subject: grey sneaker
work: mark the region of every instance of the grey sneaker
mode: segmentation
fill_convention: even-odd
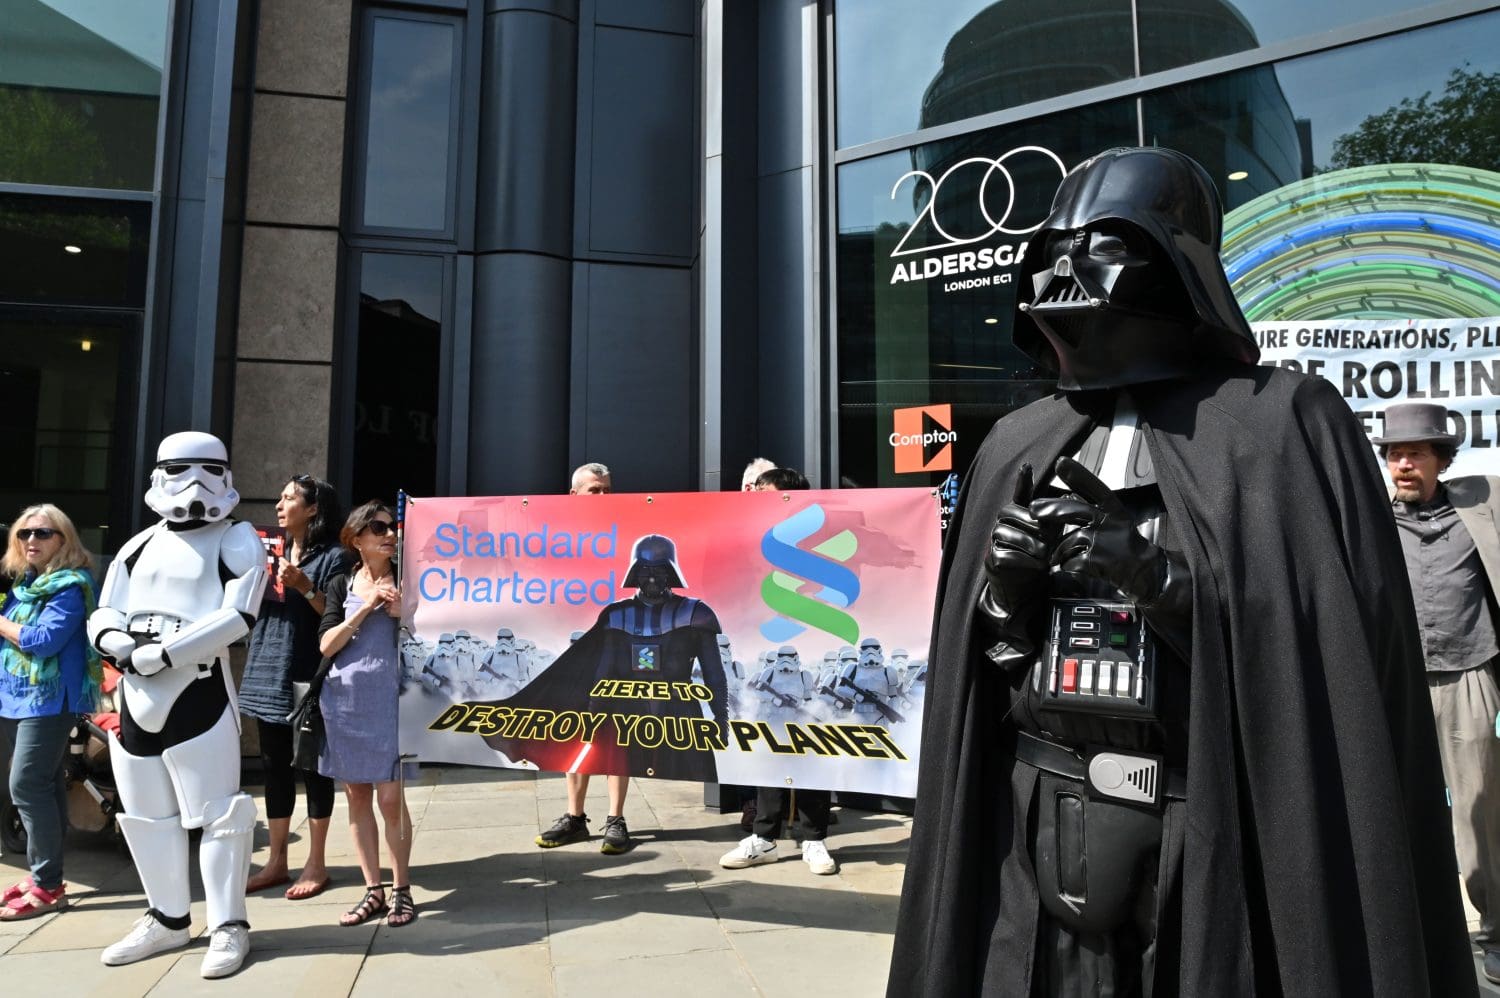
[[[552,827],[535,838],[536,845],[543,848],[552,848],[588,839],[590,834],[587,827],[587,815],[573,815],[566,812],[558,818]]]
[[[600,852],[610,855],[622,854],[631,848],[631,841],[624,816],[606,816]]]

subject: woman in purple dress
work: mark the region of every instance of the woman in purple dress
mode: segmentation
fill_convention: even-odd
[[[416,917],[409,881],[411,823],[405,800],[398,740],[398,697],[399,669],[397,636],[402,598],[393,569],[396,541],[393,510],[373,500],[352,511],[339,538],[358,560],[352,571],[329,584],[326,609],[320,627],[320,650],[333,662],[321,689],[320,706],[326,729],[326,744],[319,758],[319,772],[344,783],[355,849],[367,888],[364,898],[339,919],[347,927],[384,915],[390,927],[406,925]],[[388,905],[382,880],[374,803],[379,805],[393,868],[391,899]]]

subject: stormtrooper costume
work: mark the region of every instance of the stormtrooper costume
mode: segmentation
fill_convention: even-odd
[[[445,689],[456,696],[457,659],[456,639],[454,633],[444,632],[439,637],[437,645],[422,667],[420,677],[424,690],[430,694]]]
[[[818,675],[815,682],[815,691],[817,695],[817,704],[816,711],[824,721],[831,719],[841,710],[849,708],[850,701],[838,691],[839,663],[837,650],[829,650],[824,654]]]
[[[402,628],[406,636],[402,641],[400,647],[400,658],[401,672],[398,691],[403,694],[411,684],[417,681],[421,671],[421,667],[430,654],[427,642],[417,635]]]
[[[252,798],[241,792],[238,713],[229,674],[228,645],[246,636],[260,605],[267,577],[265,552],[253,527],[228,517],[240,498],[233,487],[224,444],[209,433],[181,432],[163,439],[145,502],[163,519],[126,542],[111,565],[86,630],[93,645],[121,670],[121,729],[110,745],[112,767],[125,811],[117,817],[151,906],[128,935],[102,952],[105,965],[127,964],[189,943],[188,829],[203,829],[199,858],[212,941],[201,968],[203,977],[223,977],[238,971],[250,949],[244,897],[257,810]]]
[[[510,697],[531,679],[531,661],[518,646],[514,633],[510,628],[500,627],[497,632],[495,644],[484,656],[479,668],[484,677],[486,696]]]
[[[841,668],[839,680],[840,694],[854,700],[853,712],[857,719],[865,723],[898,723],[906,719],[896,709],[894,702],[902,701],[901,705],[909,708],[901,689],[900,680],[896,670],[886,665],[881,644],[877,638],[866,638],[861,641],[856,662],[851,665],[845,661]]]
[[[761,693],[760,717],[765,720],[804,721],[812,719],[806,705],[814,693],[814,678],[802,669],[799,655],[795,647],[787,645],[777,651],[773,666],[763,671],[752,686]]]
[[[734,659],[730,640],[727,635],[721,634],[716,638],[728,690],[728,708],[731,715],[738,716],[740,696],[746,678],[744,664]],[[701,666],[697,670],[701,675]]]

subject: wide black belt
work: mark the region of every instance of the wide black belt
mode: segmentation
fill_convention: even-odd
[[[1016,756],[1019,760],[1042,770],[1076,781],[1093,785],[1089,775],[1091,762],[1101,751],[1096,751],[1085,754],[1018,729],[1017,734]],[[1185,772],[1163,766],[1161,770],[1160,786],[1155,788],[1159,797],[1183,800],[1187,798],[1187,777]],[[1101,750],[1122,759],[1139,759],[1147,762],[1158,761],[1156,757],[1120,750]]]

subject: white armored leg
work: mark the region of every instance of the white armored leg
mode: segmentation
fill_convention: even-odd
[[[161,914],[174,919],[185,918],[189,915],[190,897],[188,871],[188,834],[175,814],[169,818],[151,819],[122,814],[117,819],[128,844],[150,907]]]
[[[161,952],[185,946],[190,942],[188,923],[190,898],[188,874],[188,835],[178,815],[176,797],[160,757],[137,757],[124,750],[118,739],[111,739],[111,762],[122,800],[129,811],[116,817],[129,847],[151,908],[124,938],[104,949],[100,961],[111,966],[129,964]]]
[[[170,918],[186,917],[189,911],[188,864],[188,837],[178,813],[178,802],[162,757],[134,756],[124,749],[117,737],[110,740],[111,766],[126,813],[118,816],[120,826],[130,848],[150,906]]]
[[[238,726],[232,707],[226,706],[218,720],[208,731],[163,751],[162,759],[170,776],[184,828],[200,828],[217,816],[205,813],[209,805],[235,796],[240,790],[240,751]]]
[[[242,793],[227,799],[210,803],[209,810],[219,815],[205,823],[199,847],[199,864],[205,891],[207,925],[213,929],[225,923],[246,921],[245,885],[248,877],[257,812],[254,799]]]

